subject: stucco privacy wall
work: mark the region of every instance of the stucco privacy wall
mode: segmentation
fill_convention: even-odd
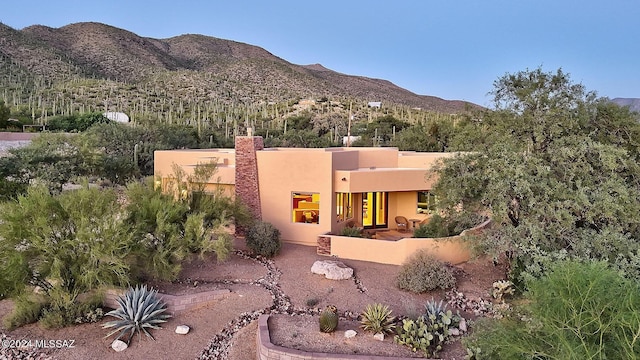
[[[347,259],[368,261],[386,264],[401,265],[413,254],[418,250],[425,249],[442,261],[457,264],[468,261],[471,256],[464,237],[475,234],[491,225],[491,219],[473,228],[463,231],[460,235],[443,238],[405,238],[395,241],[327,235],[318,236],[318,254],[334,256]]]
[[[257,152],[264,149],[263,137],[243,136],[237,136],[235,139],[235,155],[236,159],[235,180],[235,194],[236,198],[246,205],[256,220],[261,220],[263,212],[261,208],[262,199],[259,185],[259,178]]]
[[[218,170],[208,182],[213,183],[231,185],[235,183],[235,151],[232,149],[191,149],[187,150],[158,150],[154,152],[154,177],[166,179],[174,176],[174,164],[183,169],[187,175],[191,175],[197,164],[203,164],[215,162]]]

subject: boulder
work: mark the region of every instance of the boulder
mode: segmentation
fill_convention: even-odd
[[[176,328],[175,333],[185,335],[183,334],[187,334],[190,330],[190,327],[186,325],[178,325]]]
[[[331,260],[318,260],[320,261],[315,261],[311,268],[311,273],[323,275],[328,279],[335,280],[339,280],[350,279],[353,275],[353,269],[348,267],[343,263],[339,261]]]
[[[461,318],[461,319],[458,326],[459,330],[464,333],[465,332],[467,332],[467,327],[466,320],[463,318]]]
[[[117,339],[113,341],[111,345],[112,349],[116,351],[116,352],[120,352],[126,350],[128,347],[127,343],[124,342],[124,341]]]
[[[347,330],[346,332],[345,330],[344,337],[347,338],[352,338],[356,336],[357,334],[358,333],[354,330]]]
[[[377,333],[372,337],[375,339],[379,341],[384,341],[385,336],[384,333]]]

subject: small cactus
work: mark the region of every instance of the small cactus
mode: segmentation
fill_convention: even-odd
[[[319,322],[321,332],[330,333],[335,331],[338,325],[338,313],[337,308],[333,305],[328,305],[323,311],[320,315]]]

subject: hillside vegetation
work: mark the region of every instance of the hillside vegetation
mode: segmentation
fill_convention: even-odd
[[[341,74],[317,65],[301,66],[290,63],[259,47],[208,36],[188,34],[165,39],[144,38],[128,31],[99,23],[77,23],[57,28],[35,25],[19,30],[0,24],[0,97],[20,121],[44,124],[50,117],[108,111],[120,111],[128,113],[134,123],[187,124],[200,128],[212,127],[223,129],[226,137],[239,133],[247,126],[284,132],[284,119],[305,110],[321,114],[331,114],[345,124],[350,115],[356,120],[369,120],[380,115],[388,115],[416,121],[446,114],[459,114],[478,106],[461,101],[448,101],[436,97],[417,95],[384,80]],[[374,111],[366,106],[369,101],[382,101],[382,108]],[[345,125],[335,129],[341,135],[346,135]],[[302,106],[300,100],[311,100]]]

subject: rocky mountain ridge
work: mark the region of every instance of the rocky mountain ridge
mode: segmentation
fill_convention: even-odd
[[[35,24],[19,31],[0,23],[0,85],[14,91],[6,97],[23,99],[36,96],[49,98],[53,93],[70,92],[71,102],[86,101],[92,106],[115,102],[111,97],[100,99],[103,90],[85,99],[86,93],[95,90],[87,88],[79,92],[78,84],[115,89],[122,93],[123,89],[135,87],[145,89],[128,93],[126,98],[119,101],[131,106],[132,98],[147,98],[161,94],[177,101],[181,98],[188,102],[212,100],[225,103],[239,103],[245,106],[252,106],[266,102],[276,103],[314,97],[349,98],[361,101],[378,101],[445,113],[457,113],[475,105],[467,102],[414,94],[385,80],[342,74],[326,68],[319,64],[303,66],[290,63],[257,46],[202,35],[186,34],[164,39],[141,37],[129,31],[101,23],[83,22],[55,28]]]

